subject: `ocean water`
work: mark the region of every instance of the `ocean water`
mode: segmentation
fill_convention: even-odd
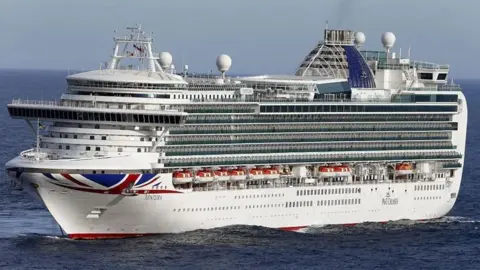
[[[403,221],[384,224],[362,224],[355,227],[329,226],[308,228],[300,232],[287,232],[259,227],[237,226],[215,229],[128,239],[92,241],[76,241],[65,238],[49,213],[22,191],[12,190],[3,174],[0,183],[0,268],[13,269],[108,269],[112,268],[123,269],[141,268],[148,269],[232,269],[342,269],[346,268],[365,269],[480,269],[480,186],[479,182],[480,168],[480,128],[476,128],[480,121],[477,116],[480,112],[480,80],[456,81],[461,84],[467,97],[469,117],[466,159],[462,187],[456,205],[447,216],[438,220],[422,222]],[[14,98],[31,99],[58,99],[66,87],[65,79],[67,71],[48,71],[0,70],[0,100],[3,107]],[[34,145],[34,135],[23,120],[10,120],[5,106],[0,116],[0,162],[2,166],[21,151]]]

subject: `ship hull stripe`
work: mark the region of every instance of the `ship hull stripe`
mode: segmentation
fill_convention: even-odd
[[[64,177],[64,178],[69,180],[74,183],[80,186],[89,187],[90,187],[90,186],[79,181],[74,178],[69,174],[62,174],[60,175]]]
[[[137,186],[144,186],[144,184],[146,185],[145,183],[149,182],[153,178],[158,175],[154,174],[142,174],[142,175],[139,179],[135,184]]]
[[[141,185],[138,185],[135,187],[139,188],[147,186],[155,182],[159,177],[154,177],[154,178],[145,183]]]
[[[125,174],[82,174],[83,177],[89,180],[105,187],[109,188],[116,185],[120,182],[125,178]]]

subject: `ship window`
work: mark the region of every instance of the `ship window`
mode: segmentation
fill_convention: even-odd
[[[58,149],[62,149],[62,145],[58,145]]]
[[[101,148],[100,147],[96,147],[95,150],[96,151],[100,151]]]
[[[106,140],[106,136],[102,136],[101,138],[102,140]]]
[[[118,152],[123,152],[123,148],[118,148]]]
[[[70,148],[69,144],[68,146],[67,144],[66,149],[69,150]]]
[[[96,138],[94,136],[90,136],[90,140],[94,140]]]
[[[90,146],[86,146],[85,150],[86,148],[86,151],[90,151],[91,149],[91,147]]]
[[[433,74],[431,73],[419,73],[420,77],[420,79],[428,80],[432,80],[433,78]]]
[[[77,135],[73,135],[73,138],[76,139],[79,137]]]
[[[447,73],[439,73],[437,79],[438,80],[446,80],[447,76]]]

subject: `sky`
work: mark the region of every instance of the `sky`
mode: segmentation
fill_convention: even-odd
[[[0,42],[0,68],[29,69],[96,69],[102,63],[108,61],[113,49],[113,31],[121,32],[124,28],[141,22],[145,30],[154,33],[154,48],[156,52],[167,51],[173,55],[173,61],[177,69],[187,63],[191,72],[206,73],[212,68],[216,72],[215,58],[224,52],[232,57],[231,74],[293,74],[303,59],[323,36],[325,21],[329,20],[329,28],[348,29],[365,32],[366,38],[365,49],[381,49],[381,34],[389,30],[396,35],[397,41],[393,49],[398,52],[401,47],[404,56],[410,45],[413,59],[451,65],[451,78],[480,78],[476,62],[480,62],[480,32],[477,28],[480,24],[480,1],[474,0],[319,0],[129,0],[0,0],[0,22],[2,26]]]

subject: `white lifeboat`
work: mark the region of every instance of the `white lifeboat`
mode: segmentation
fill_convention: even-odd
[[[264,178],[263,171],[262,169],[254,168],[253,168],[249,170],[249,178],[255,180],[263,179]]]
[[[335,176],[339,177],[343,177],[350,176],[352,175],[351,168],[347,166],[335,166],[334,168]]]
[[[263,174],[265,179],[275,179],[279,178],[279,171],[277,169],[273,168],[265,168],[267,169],[263,169]]]
[[[319,177],[332,177],[336,176],[336,175],[334,167],[328,166],[320,166],[318,170],[319,172]]]
[[[412,174],[413,172],[413,168],[411,164],[407,163],[398,163],[400,164],[396,164],[395,168],[396,172],[396,175],[405,175]]]
[[[172,176],[172,180],[174,184],[184,184],[191,183],[193,179],[192,173],[186,170],[182,171],[179,171],[173,172]]]
[[[210,171],[206,170],[201,170],[197,172],[195,178],[195,183],[205,183],[212,182],[214,179],[214,173]]]
[[[229,171],[230,180],[234,181],[245,180],[247,176],[246,175],[245,171],[242,169],[233,169]]]
[[[214,174],[214,180],[219,181],[226,181],[230,179],[230,176],[228,171],[223,169],[219,170],[217,170],[213,172]]]

